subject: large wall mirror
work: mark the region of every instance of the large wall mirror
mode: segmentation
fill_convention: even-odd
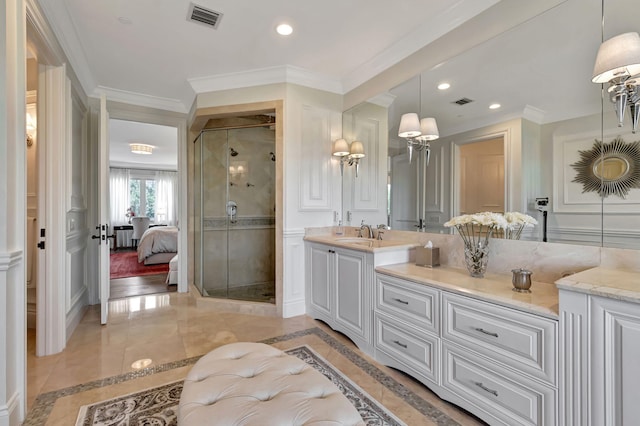
[[[383,93],[393,100],[388,107],[389,222],[393,229],[414,230],[419,227],[428,232],[450,232],[442,225],[453,216],[480,210],[525,212],[539,220],[540,224],[521,238],[543,241],[542,228],[543,215],[535,198],[549,198],[546,231],[548,241],[640,249],[640,185],[633,183],[625,194],[604,194],[588,189],[580,178],[580,162],[597,141],[612,142],[617,139],[628,145],[640,140],[640,135],[632,134],[629,111],[623,127],[618,127],[613,103],[603,96],[600,85],[591,82],[595,58],[601,41],[622,33],[639,30],[636,14],[629,12],[638,8],[632,0],[604,0],[604,10],[601,0],[568,0],[558,6],[431,69],[418,71],[411,79]],[[425,151],[414,152],[409,164],[406,140],[397,136],[400,117],[409,112],[436,119],[440,137],[430,143],[428,163]],[[594,157],[588,173],[605,180],[617,176],[628,177],[629,161],[636,167],[633,156],[618,156],[609,160]],[[451,84],[448,90],[437,89],[444,82]],[[491,104],[500,104],[500,108],[490,109]]]

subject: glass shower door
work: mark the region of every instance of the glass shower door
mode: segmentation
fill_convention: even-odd
[[[194,161],[195,178],[194,189],[196,195],[195,214],[196,218],[195,241],[195,277],[196,285],[204,296],[275,303],[275,133],[267,127],[204,131],[196,142]]]

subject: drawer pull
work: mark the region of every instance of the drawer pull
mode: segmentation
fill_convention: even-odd
[[[401,341],[395,340],[392,342],[399,346],[405,349],[407,348],[407,345],[400,342]]]
[[[393,300],[399,303],[407,305],[410,303],[408,302],[398,298],[394,298],[391,300]]]
[[[474,382],[474,384],[483,390],[497,397],[498,396],[498,392],[495,390],[493,390],[485,386],[484,386],[482,382]]]
[[[482,328],[475,328],[473,329],[484,334],[494,337],[498,338],[499,336],[498,334],[493,332],[487,331]]]

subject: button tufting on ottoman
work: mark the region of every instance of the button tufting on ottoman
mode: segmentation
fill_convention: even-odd
[[[279,425],[361,425],[365,424],[355,408],[336,386],[320,373],[303,361],[265,344],[255,343],[232,343],[213,350],[198,360],[186,377],[179,404],[178,425]]]

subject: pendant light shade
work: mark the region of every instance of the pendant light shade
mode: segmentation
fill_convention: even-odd
[[[421,135],[420,125],[420,121],[416,113],[407,113],[402,115],[400,123],[399,128],[398,136],[404,138],[412,138]]]
[[[430,117],[428,118],[423,118],[420,122],[420,126],[421,134],[419,137],[419,139],[427,141],[431,141],[435,140],[439,138],[439,133],[437,125],[435,118]]]
[[[340,157],[345,156],[349,154],[349,146],[346,140],[341,138],[336,140],[333,145],[333,153],[332,151],[333,156],[337,156]]]
[[[636,32],[630,32],[621,34],[603,42],[598,51],[594,68],[592,81],[595,83],[606,83],[617,77],[622,75],[633,76],[640,73],[640,35]]]
[[[362,142],[358,141],[353,141],[350,148],[350,152],[349,153],[352,158],[361,158],[365,157],[364,147],[363,146]]]

